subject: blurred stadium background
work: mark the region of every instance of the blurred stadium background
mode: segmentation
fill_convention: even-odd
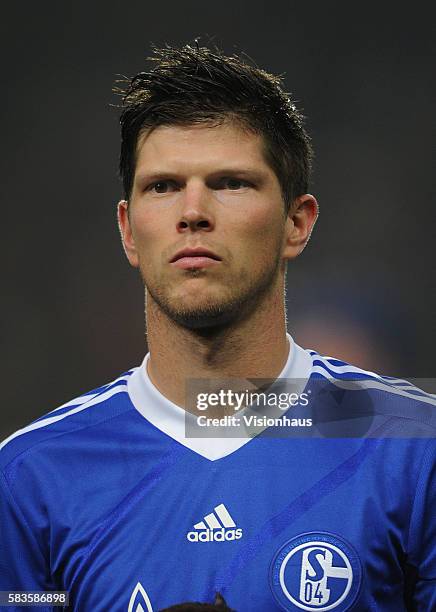
[[[118,102],[110,90],[117,75],[132,75],[143,68],[151,43],[184,44],[201,35],[201,42],[213,41],[228,53],[245,51],[262,68],[285,75],[286,90],[291,91],[306,115],[317,155],[312,191],[320,202],[321,214],[308,249],[288,270],[288,326],[298,343],[383,373],[408,377],[432,377],[435,373],[433,354],[436,302],[434,243],[436,218],[433,200],[430,125],[433,118],[431,45],[432,41],[430,4],[403,5],[394,3],[300,2],[251,1],[206,3],[188,0],[182,3],[110,2],[51,2],[10,4],[3,11],[2,179],[3,255],[2,308],[3,368],[1,438],[76,395],[100,385],[140,362],[145,352],[142,287],[136,273],[126,264],[115,221],[115,205],[122,191],[116,175],[119,144],[117,111],[109,106]]]

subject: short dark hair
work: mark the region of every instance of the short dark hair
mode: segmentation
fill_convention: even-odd
[[[117,86],[115,90],[122,95],[121,128],[121,150],[119,168],[126,200],[130,198],[135,174],[138,138],[143,132],[161,125],[191,125],[201,123],[210,123],[218,125],[228,120],[235,121],[245,128],[263,137],[265,159],[278,177],[287,212],[295,197],[307,192],[313,154],[310,139],[304,127],[304,117],[298,110],[288,94],[283,91],[281,78],[251,65],[237,55],[227,56],[217,49],[212,50],[206,47],[200,47],[196,40],[196,48],[189,45],[177,48],[168,45],[163,48],[153,47],[153,55],[149,58],[155,65],[147,72],[141,72],[126,81],[124,89]]]

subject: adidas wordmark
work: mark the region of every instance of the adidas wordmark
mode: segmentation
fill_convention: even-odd
[[[213,512],[205,516],[203,520],[194,525],[194,530],[187,533],[187,539],[191,542],[220,542],[236,540],[242,538],[242,529],[237,527],[224,504],[220,504],[214,508]]]

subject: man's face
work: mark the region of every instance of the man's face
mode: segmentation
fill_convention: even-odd
[[[280,266],[286,241],[284,206],[278,179],[263,157],[261,137],[230,123],[212,127],[204,125],[188,126],[161,126],[139,138],[136,169],[128,217],[125,202],[119,204],[119,219],[127,255],[131,264],[139,269],[149,295],[172,320],[191,328],[202,328],[230,322],[255,308],[267,293],[280,285]],[[201,255],[202,248],[209,251],[209,256]],[[184,249],[192,250],[181,256]]]

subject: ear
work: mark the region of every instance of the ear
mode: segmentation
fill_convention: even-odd
[[[285,241],[283,255],[283,259],[294,259],[301,253],[309,240],[312,231],[319,214],[318,203],[314,196],[308,194],[304,194],[295,199],[290,208],[286,222]]]
[[[128,209],[129,204],[126,200],[122,200],[118,204],[117,211],[118,224],[121,236],[123,247],[130,264],[134,267],[139,267],[139,260],[131,227]]]

